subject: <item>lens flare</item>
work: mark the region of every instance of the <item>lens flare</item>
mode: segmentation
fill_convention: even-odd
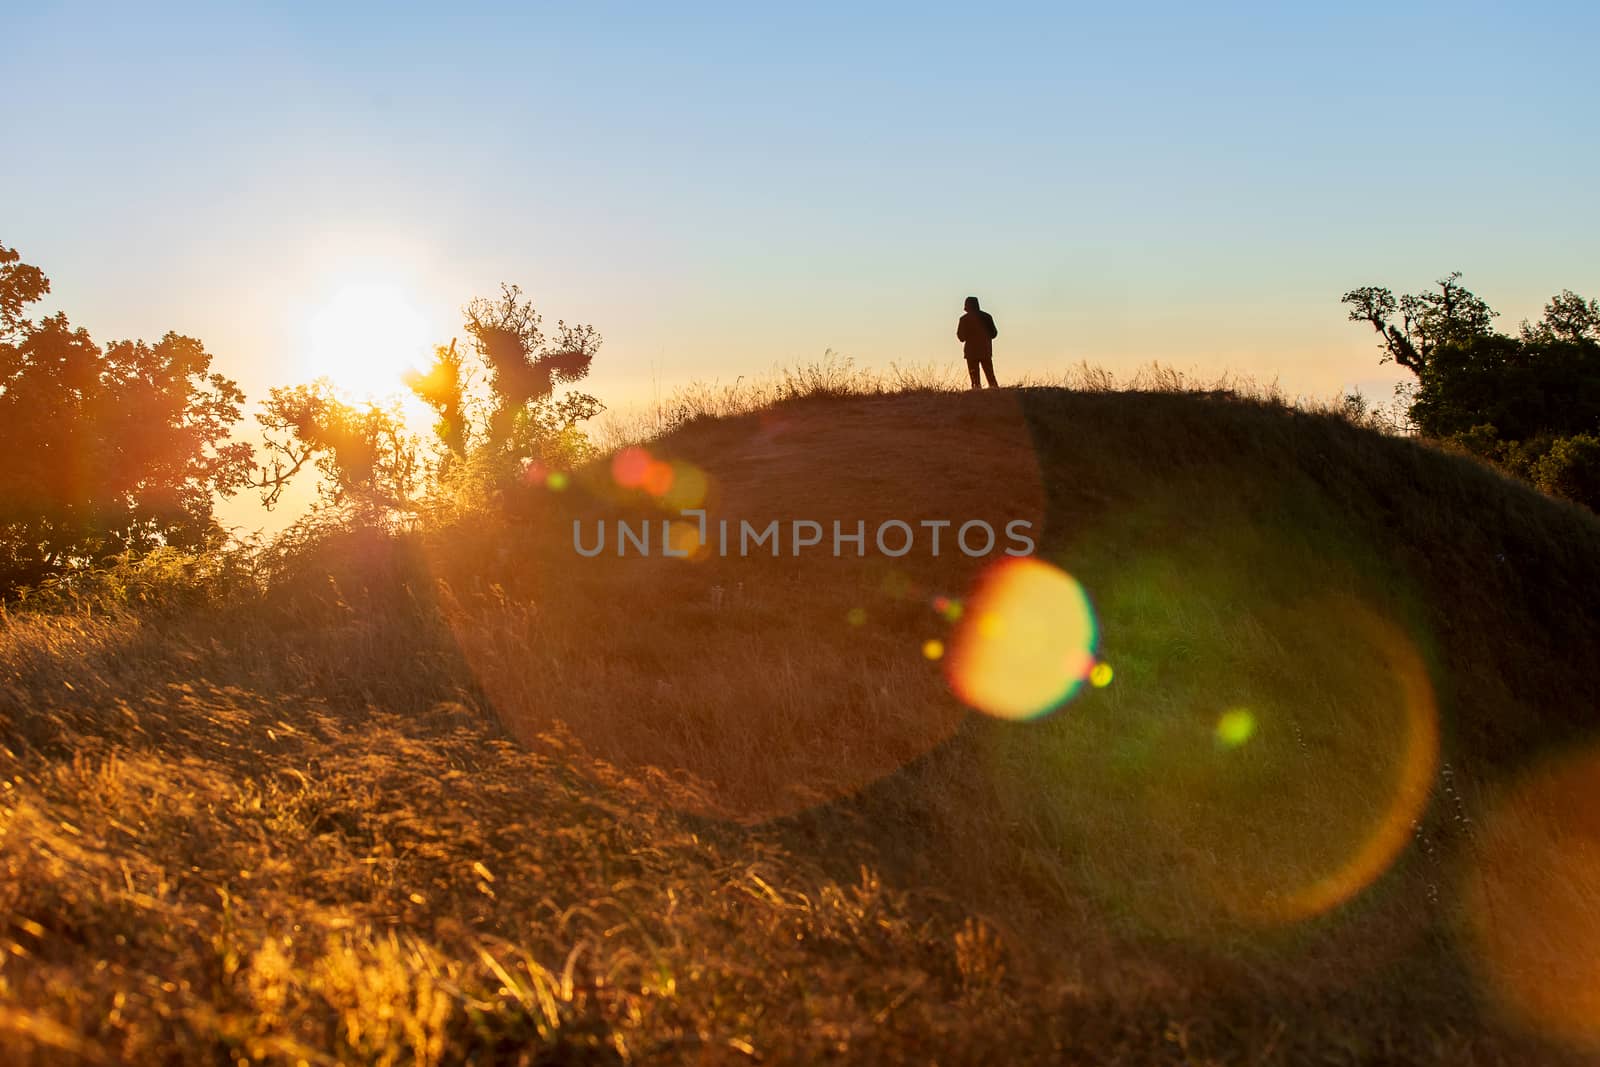
[[[1256,731],[1256,719],[1253,713],[1247,709],[1240,708],[1227,711],[1219,718],[1215,731],[1216,742],[1221,747],[1230,749],[1237,748],[1247,742]]]
[[[1034,558],[1004,560],[983,574],[953,637],[945,673],[953,690],[964,702],[990,715],[1011,720],[1035,718],[1067,701],[1089,674],[1097,632],[1089,602],[1080,584],[1060,569]]]
[[[562,471],[552,471],[546,476],[545,483],[548,489],[558,492],[564,490],[569,485],[569,477],[567,473]]]
[[[1100,662],[1093,667],[1089,676],[1090,684],[1096,688],[1105,688],[1111,684],[1114,674],[1113,669],[1108,663]]]
[[[619,487],[633,489],[641,487],[653,458],[642,448],[635,446],[624,449],[613,458],[612,465],[613,479]]]
[[[1113,578],[1105,587],[1106,633],[1116,635],[1118,700],[1082,696],[1073,713],[1024,731],[995,731],[995,765],[1014,811],[1043,808],[1064,852],[1101,856],[1081,869],[1082,887],[1114,912],[1164,936],[1207,941],[1242,927],[1282,927],[1327,914],[1371,889],[1411,842],[1413,825],[1426,809],[1438,763],[1438,724],[1428,671],[1407,630],[1348,593],[1234,602],[1237,614],[1196,612],[1194,605],[1219,602],[1195,569],[1173,570],[1195,583],[1157,600],[1135,599]],[[1030,780],[1014,770],[1031,759],[1041,768]]]
[[[937,661],[943,657],[945,652],[945,647],[942,641],[935,639],[930,639],[925,641],[922,647],[923,654],[925,658],[931,661]]]
[[[1282,896],[1266,912],[1278,921],[1296,921],[1329,911],[1359,894],[1387,871],[1411,840],[1414,824],[1426,812],[1439,761],[1439,727],[1435,698],[1427,667],[1404,631],[1393,622],[1353,600],[1331,600],[1323,616],[1334,626],[1342,615],[1350,628],[1363,627],[1380,653],[1379,665],[1386,667],[1395,690],[1394,713],[1399,720],[1399,749],[1385,803],[1357,848],[1331,872],[1301,888]]]
[[[884,577],[881,583],[881,590],[883,594],[893,599],[902,599],[912,594],[915,587],[913,582],[907,574],[899,570],[891,570]]]
[[[639,486],[651,495],[658,498],[664,497],[674,485],[675,473],[673,465],[667,462],[651,460],[646,467]]]
[[[676,558],[699,559],[705,556],[705,546],[701,540],[698,524],[681,521],[674,521],[669,524],[667,536],[667,550]]]
[[[858,627],[864,625],[867,620],[867,612],[862,608],[856,607],[849,610],[846,614],[846,620],[851,627]]]
[[[660,495],[660,504],[671,511],[697,508],[705,502],[708,486],[707,476],[700,468],[682,461],[673,461],[670,465],[670,476],[668,487]]]
[[[1600,808],[1593,802],[1600,793],[1600,752],[1588,752],[1543,766],[1516,785],[1494,809],[1485,825],[1475,863],[1463,887],[1467,940],[1481,978],[1495,996],[1521,1023],[1543,1034],[1591,1048],[1600,1047]]]

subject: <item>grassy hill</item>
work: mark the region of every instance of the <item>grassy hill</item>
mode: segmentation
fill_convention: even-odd
[[[1468,460],[1275,403],[1211,394],[1024,391],[809,397],[744,414],[690,420],[646,447],[504,500],[497,514],[420,536],[345,535],[278,562],[270,590],[191,606],[8,616],[0,628],[0,1039],[11,1061],[699,1062],[1470,1063],[1582,1062],[1600,1037],[1600,826],[1596,825],[1600,522]],[[1108,667],[1048,714],[1009,720],[974,713],[954,693],[1017,683],[1034,665],[1012,654],[1031,626],[1055,633],[1077,605],[985,594],[997,556],[878,552],[871,532],[886,520],[1032,522],[1039,558],[1080,583],[1093,617],[1092,662]],[[717,519],[821,523],[827,541],[799,555],[579,556],[571,524],[672,519],[687,504]],[[833,521],[867,528],[866,553],[830,553]]]

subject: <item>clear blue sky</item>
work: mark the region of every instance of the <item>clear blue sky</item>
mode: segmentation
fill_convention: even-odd
[[[176,329],[199,336],[251,394],[307,375],[300,353],[305,316],[338,284],[370,274],[401,284],[446,341],[461,303],[505,280],[521,282],[549,317],[593,322],[607,337],[593,385],[602,397],[625,400],[690,379],[725,379],[838,350],[865,364],[958,359],[952,332],[963,296],[977,292],[1001,322],[1001,376],[1089,359],[1122,370],[1151,359],[1280,379],[1291,392],[1327,393],[1381,376],[1370,334],[1343,321],[1340,292],[1366,282],[1413,290],[1454,268],[1513,325],[1563,286],[1600,296],[1599,4],[976,5],[521,5],[514,11],[441,3],[419,8],[8,4],[1,15],[0,237],[53,276],[56,302],[103,339]]]

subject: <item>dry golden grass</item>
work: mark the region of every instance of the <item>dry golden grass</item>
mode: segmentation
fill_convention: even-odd
[[[408,689],[415,705],[433,688],[434,660],[449,656],[422,627],[386,620],[307,624],[295,638],[232,618],[179,622],[30,618],[8,624],[1,647],[8,682],[0,894],[0,1037],[10,1062],[679,1062],[813,1061],[837,1054],[874,1061],[982,1060],[1001,1047],[1046,1058],[1052,1050],[1160,1052],[1167,1009],[1141,994],[1106,1013],[1106,990],[1071,982],[1024,986],[1008,967],[1011,950],[991,925],[938,897],[892,887],[867,868],[839,880],[773,839],[684,817],[648,799],[648,783],[624,778],[556,736],[517,746],[487,728],[483,714],[451,702],[394,713],[319,694],[329,676],[396,666],[383,685]],[[233,629],[226,643],[209,636],[219,624]]]
[[[878,397],[926,393],[964,393],[971,389],[965,366],[960,359],[903,365],[891,364],[887,370],[857,367],[852,359],[829,350],[820,360],[738,378],[732,382],[694,382],[652,402],[609,411],[598,419],[592,437],[602,452],[611,453],[629,445],[656,440],[695,420],[733,418],[768,411],[797,400]],[[1121,377],[1104,366],[1085,361],[1054,371],[1033,371],[1005,384],[1014,389],[1056,389],[1084,392],[1219,394],[1280,403],[1285,399],[1276,381],[1265,383],[1227,371],[1214,376],[1153,361]],[[1330,410],[1341,407],[1337,397],[1312,404]]]
[[[1114,683],[1033,724],[968,717],[920,647],[948,628],[927,600],[964,591],[981,567],[963,558],[577,559],[569,520],[661,513],[606,487],[606,465],[578,473],[566,494],[529,492],[496,516],[421,536],[349,535],[302,556],[272,590],[181,613],[26,614],[0,621],[0,1043],[16,1062],[642,1062],[1529,1063],[1582,1055],[1584,1034],[1534,1009],[1580,1001],[1539,995],[1513,953],[1484,961],[1472,908],[1537,908],[1504,861],[1544,792],[1524,784],[1550,752],[1580,743],[1600,696],[1586,665],[1600,642],[1587,598],[1600,584],[1600,529],[1592,518],[1459,460],[1267,399],[1032,389],[978,397],[844,387],[687,424],[650,445],[708,473],[714,517],[1039,517],[1042,554],[1079,576],[1094,598]],[[1349,863],[1403,805],[1420,669],[1440,726],[1414,828],[1375,867]],[[1574,915],[1594,896],[1582,840],[1556,868]],[[1220,712],[1248,706],[1258,732],[1235,750],[1213,740]],[[1574,839],[1590,830],[1563,822],[1528,847]],[[1587,937],[1576,920],[1541,937]]]
[[[427,563],[459,589],[470,581],[487,582],[492,594],[467,609],[454,599],[448,612],[465,658],[509,729],[526,735],[563,724],[599,756],[630,768],[681,771],[706,788],[695,810],[750,823],[844,796],[903,766],[951,736],[966,714],[919,648],[947,628],[926,602],[937,593],[958,598],[986,562],[961,555],[948,528],[938,559],[928,541],[898,561],[884,557],[872,542],[880,521],[982,520],[1001,533],[1013,519],[1041,527],[1046,497],[1028,431],[1015,393],[965,397],[909,396],[898,399],[843,398],[721,420],[660,444],[663,453],[706,472],[709,543],[702,559],[660,559],[660,522],[679,510],[639,507],[639,497],[611,491],[609,463],[578,474],[574,509],[475,534],[473,578],[451,576],[463,546],[452,538]],[[655,558],[617,557],[614,521],[655,529]],[[761,528],[777,518],[785,543],[777,559],[768,547],[739,556],[739,521]],[[610,539],[600,558],[579,558],[567,519],[580,517],[591,545],[597,523],[607,523]],[[820,523],[824,544],[795,556],[790,538],[796,518]],[[833,557],[833,523],[849,534],[865,524],[864,554],[849,542]],[[717,550],[722,521],[729,523],[729,556]]]

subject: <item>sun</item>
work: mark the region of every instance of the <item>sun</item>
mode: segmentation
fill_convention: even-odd
[[[432,344],[427,318],[397,285],[370,282],[344,284],[307,318],[304,358],[311,377],[325,377],[354,396],[366,398],[386,396],[403,391],[402,375],[408,368],[424,365]]]

